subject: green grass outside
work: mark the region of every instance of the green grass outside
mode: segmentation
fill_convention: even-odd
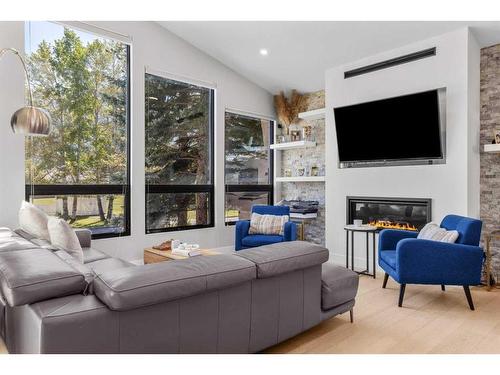
[[[71,225],[76,228],[95,227],[99,227],[105,225],[105,221],[100,220],[99,215],[93,215],[91,216],[77,216],[77,218]],[[119,216],[119,217],[124,215],[124,196],[116,196],[113,202],[113,216]],[[36,198],[34,202],[37,206],[41,206],[42,210],[44,206],[48,206],[55,205],[57,198],[53,197],[47,197],[43,198]]]

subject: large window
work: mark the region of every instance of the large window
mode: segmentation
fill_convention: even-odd
[[[145,125],[146,219],[146,233],[149,233],[210,227],[214,226],[213,137],[214,102],[214,90],[208,88],[169,79],[157,75],[146,73],[145,78]]]
[[[273,121],[251,117],[226,111],[225,118],[225,185],[226,189],[225,200],[225,221],[227,225],[243,219],[249,219],[252,205],[257,204],[272,204],[273,198],[272,154],[270,148],[270,141],[274,125]]]
[[[26,55],[34,92],[34,105],[47,109],[52,117],[52,131],[48,137],[35,137],[26,139],[26,198],[49,214],[64,218],[74,227],[85,227],[91,230],[94,238],[128,235],[130,231],[129,170],[128,162],[129,158],[129,45],[88,33],[74,30],[49,22],[27,22],[26,27]]]

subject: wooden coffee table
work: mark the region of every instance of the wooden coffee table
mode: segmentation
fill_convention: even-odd
[[[188,257],[177,255],[173,255],[171,250],[159,250],[151,248],[145,248],[144,251],[144,264],[148,264],[155,263],[172,260],[178,260],[187,259]],[[207,256],[218,255],[219,253],[212,250],[205,249],[201,249],[201,256]]]

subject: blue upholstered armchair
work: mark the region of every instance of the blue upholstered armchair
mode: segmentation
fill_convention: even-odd
[[[469,287],[480,283],[483,258],[483,250],[479,246],[482,223],[480,220],[454,215],[448,215],[442,221],[440,226],[448,230],[456,230],[460,233],[456,243],[447,243],[429,240],[417,239],[417,233],[408,231],[396,230],[384,230],[379,233],[379,265],[385,272],[383,287],[385,289],[389,275],[400,284],[399,308],[402,306],[406,284],[420,284],[441,285],[441,289],[445,292],[445,285],[456,285],[463,286],[470,309],[474,311],[474,307]]]
[[[241,250],[247,248],[256,247],[280,242],[296,240],[297,228],[296,223],[289,221],[284,224],[284,235],[267,235],[255,234],[249,235],[248,233],[250,226],[250,220],[243,220],[236,222],[235,241],[235,250]],[[290,210],[288,206],[274,206],[256,205],[252,207],[252,213],[275,215],[281,216],[282,215],[290,216]]]

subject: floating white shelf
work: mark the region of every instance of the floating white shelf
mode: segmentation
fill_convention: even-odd
[[[325,117],[325,112],[326,114],[325,108],[319,108],[321,109],[317,109],[309,111],[299,113],[298,117],[301,119],[306,120],[313,120],[324,119]]]
[[[301,140],[301,141],[288,142],[271,144],[269,148],[276,150],[285,150],[303,148],[311,147],[315,147],[316,146],[316,142],[310,141]]]
[[[500,144],[485,144],[484,147],[484,152],[499,153],[500,153]]]
[[[325,176],[296,176],[292,177],[276,177],[276,182],[324,182],[325,180]]]

